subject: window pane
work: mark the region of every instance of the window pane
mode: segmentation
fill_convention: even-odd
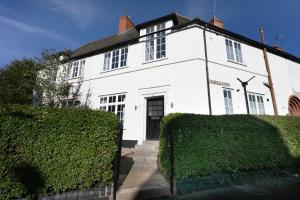
[[[162,31],[157,33],[156,46],[156,58],[161,58],[165,57],[166,53],[165,54],[166,50],[165,52],[166,47],[165,40],[166,42],[165,37],[165,30],[164,32],[165,27],[165,23],[164,23],[157,25],[157,31],[164,30]]]
[[[232,99],[231,90],[227,89],[224,89],[223,92],[224,99],[225,113],[228,114],[233,114],[233,106]]]
[[[257,114],[257,105],[256,104],[255,95],[251,94],[248,95],[249,99],[250,111],[251,114]]]
[[[231,41],[227,39],[225,39],[226,46],[227,58],[229,60],[234,61],[234,57],[233,48],[232,41]]]
[[[258,107],[259,113],[260,114],[265,114],[265,110],[264,106],[263,97],[261,96],[257,96]]]
[[[127,65],[127,58],[128,48],[127,47],[122,49],[121,50],[121,62],[120,60],[121,64],[120,62],[120,67],[123,67]]]
[[[79,76],[79,77],[83,76],[85,64],[85,60],[81,60],[80,63]]]
[[[146,34],[150,34],[152,35],[150,35],[146,36],[145,53],[145,59],[146,61],[153,60],[154,58],[154,36],[155,35],[150,33],[153,33],[154,31],[154,26],[150,27],[149,26],[146,30]]]
[[[78,76],[78,61],[77,61],[73,63],[73,72],[72,77],[74,78]]]
[[[114,52],[113,50],[112,64],[112,69],[117,69],[119,66],[119,50],[115,50]]]
[[[72,63],[69,63],[68,66],[67,78],[71,78],[72,76]]]
[[[104,58],[104,62],[103,71],[106,71],[110,69],[110,65],[111,53],[109,52],[110,53],[105,53]]]
[[[235,50],[235,52],[236,62],[243,63],[242,54],[241,49],[241,45],[240,44],[235,42],[234,44]]]

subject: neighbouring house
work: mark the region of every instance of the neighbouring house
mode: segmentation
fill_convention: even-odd
[[[69,66],[68,81],[75,86],[80,85],[79,103],[88,105],[91,109],[99,109],[115,113],[123,121],[124,129],[124,135],[123,139],[140,143],[144,140],[154,140],[159,138],[159,126],[161,118],[168,113],[178,112],[219,115],[226,114],[247,114],[246,97],[250,114],[264,114],[273,115],[276,106],[279,115],[300,115],[300,58],[287,53],[277,47],[271,47],[224,29],[223,21],[215,18],[208,23],[197,18],[193,19],[174,13],[135,25],[128,16],[121,17],[119,23],[119,32],[114,35],[86,44],[74,51],[67,59]],[[266,49],[275,96],[272,98],[266,65],[263,51],[264,47]],[[254,77],[248,84],[246,88],[246,95],[239,79],[244,82]],[[271,100],[276,99],[276,104]]]

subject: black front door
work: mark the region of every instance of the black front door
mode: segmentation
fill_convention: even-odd
[[[164,115],[164,98],[162,97],[156,97],[158,98],[153,98],[147,99],[147,112],[146,133],[146,139],[149,140],[155,140],[159,139],[160,131],[160,122],[162,118]]]

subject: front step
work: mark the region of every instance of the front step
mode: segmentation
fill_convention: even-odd
[[[120,191],[117,195],[117,199],[120,200],[136,200],[134,199],[142,200],[151,199],[161,197],[159,198],[170,196],[170,190],[168,185],[164,186],[154,187],[142,188],[138,187],[129,189],[127,189]]]
[[[150,145],[155,146],[159,146],[159,141],[155,140],[145,140],[141,143],[144,145]]]
[[[157,163],[157,156],[147,156],[139,155],[135,155],[133,158],[134,161],[138,163],[142,163],[155,164]]]
[[[147,144],[144,144],[140,145],[136,145],[135,147],[136,151],[143,150],[154,151],[158,151],[159,150],[159,146]]]

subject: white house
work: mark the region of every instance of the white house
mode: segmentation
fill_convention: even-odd
[[[115,35],[86,44],[74,51],[68,59],[70,65],[68,81],[75,85],[80,84],[80,103],[87,103],[90,108],[114,112],[123,122],[125,128],[123,139],[140,143],[144,140],[158,139],[159,133],[159,124],[161,117],[169,113],[178,112],[219,115],[224,114],[247,114],[247,108],[244,90],[240,81],[246,81],[255,76],[247,85],[247,98],[250,114],[264,114],[273,115],[275,106],[280,115],[300,115],[300,58],[289,54],[279,49],[268,46],[227,30],[223,28],[223,22],[215,18],[209,23],[196,18],[190,19],[175,13],[167,15],[135,26],[128,16],[120,17],[119,32]],[[270,74],[273,82],[276,106],[272,99],[263,51],[265,47],[270,67]]]

